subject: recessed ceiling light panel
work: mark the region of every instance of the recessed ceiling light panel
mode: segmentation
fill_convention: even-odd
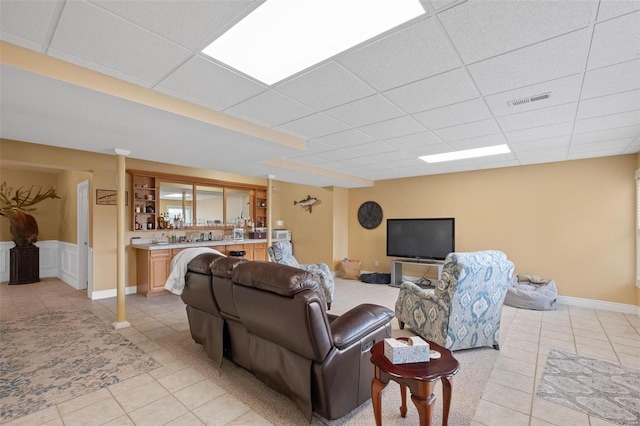
[[[433,163],[465,159],[481,157],[502,154],[509,153],[511,152],[509,148],[506,144],[498,145],[479,148],[449,152],[418,157],[422,160],[429,163]]]
[[[268,0],[201,52],[263,82],[270,85],[309,67],[425,13],[423,8],[418,0],[404,0],[399,2],[384,0]]]

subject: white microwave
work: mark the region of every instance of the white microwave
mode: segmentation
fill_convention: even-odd
[[[272,230],[272,239],[280,239],[291,240],[291,231],[289,230]]]

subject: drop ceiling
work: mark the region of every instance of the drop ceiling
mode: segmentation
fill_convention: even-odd
[[[379,180],[636,153],[640,151],[640,1],[587,0],[551,1],[422,1],[425,14],[269,87],[199,52],[263,2],[249,1],[5,1],[0,1],[0,37],[3,42],[138,86],[147,91],[232,118],[237,123],[268,129],[267,136],[241,130],[243,126],[226,126],[180,111],[159,108],[136,98],[95,90],[70,79],[63,79],[0,58],[1,137],[102,153],[113,153],[114,148],[131,150],[130,157],[260,177],[271,175],[280,180],[318,186],[361,187]],[[419,156],[507,143],[510,154],[433,164],[418,160]],[[283,143],[280,135],[300,143]],[[544,93],[550,95],[540,100],[528,101]]]

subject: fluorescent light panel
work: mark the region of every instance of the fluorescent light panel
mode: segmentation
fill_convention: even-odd
[[[203,50],[203,53],[263,82],[270,85],[320,62],[373,37],[425,13],[423,8],[418,0],[405,0],[399,1],[377,0],[268,0]]]
[[[481,157],[502,154],[509,153],[511,152],[509,148],[505,143],[501,145],[497,145],[479,148],[464,150],[450,152],[423,156],[419,157],[422,160],[429,163],[433,163],[465,159]]]

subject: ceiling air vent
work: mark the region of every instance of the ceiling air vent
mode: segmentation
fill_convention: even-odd
[[[551,93],[551,92],[541,94],[525,98],[518,99],[510,101],[508,101],[508,105],[511,107],[517,106],[529,103],[546,99],[550,97]]]

